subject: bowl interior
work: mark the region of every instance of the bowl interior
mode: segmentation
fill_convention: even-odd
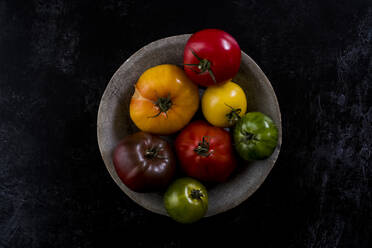
[[[139,131],[129,117],[129,106],[131,97],[134,92],[134,86],[140,75],[149,68],[161,64],[173,64],[180,65],[183,61],[183,49],[190,35],[186,34],[170,37],[153,42],[133,54],[115,73],[109,83],[102,97],[98,113],[97,127],[98,143],[105,164],[114,181],[130,198],[145,208],[156,213],[167,215],[163,205],[162,192],[150,193],[136,193],[127,188],[121,181],[117,175],[112,160],[112,152],[121,139],[128,135]],[[237,169],[226,183],[208,186],[209,208],[206,216],[211,216],[233,208],[245,200],[257,190],[271,170],[279,153],[282,139],[281,118],[279,106],[272,86],[262,71],[249,56],[242,52],[242,58],[240,70],[233,80],[243,88],[246,94],[248,103],[247,111],[261,111],[272,118],[279,130],[279,140],[278,145],[271,157],[263,161],[246,162],[241,159]],[[203,118],[200,112],[194,118]]]

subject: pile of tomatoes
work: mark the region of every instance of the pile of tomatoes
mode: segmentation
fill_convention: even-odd
[[[118,176],[127,187],[136,192],[164,191],[164,206],[171,217],[182,223],[192,223],[203,217],[208,209],[208,193],[203,183],[209,182],[216,183],[224,182],[231,176],[237,165],[236,153],[245,160],[258,160],[268,158],[277,146],[278,132],[272,120],[261,112],[247,112],[247,100],[244,90],[237,84],[231,81],[239,70],[241,58],[241,50],[235,39],[226,32],[216,29],[206,29],[195,33],[190,37],[185,47],[183,68],[176,65],[166,64],[155,66],[145,71],[137,81],[130,105],[130,118],[141,131],[126,137],[118,144],[113,154],[113,160]],[[199,85],[206,88],[201,98],[201,107],[205,120],[192,120],[200,106]],[[170,143],[165,137],[171,134],[176,134],[175,142]],[[185,177],[174,179],[178,166]]]

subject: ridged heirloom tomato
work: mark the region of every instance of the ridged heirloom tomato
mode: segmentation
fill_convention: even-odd
[[[243,116],[241,120],[239,120],[234,129],[234,139],[235,147],[237,151],[242,158],[246,160],[259,160],[268,158],[274,151],[277,145],[278,141],[278,130],[274,123],[272,119],[266,115],[260,112],[249,112]]]
[[[236,167],[236,161],[233,153],[233,149],[230,134],[225,130],[221,128],[213,126],[204,121],[198,120],[191,123],[184,128],[177,137],[175,141],[175,147],[177,155],[180,161],[181,166],[187,175],[203,181],[216,182],[222,182],[226,180]]]
[[[175,172],[176,164],[176,158],[170,144],[166,141],[155,135],[143,132],[138,132],[126,137],[118,144],[113,153],[113,162],[117,173],[122,182],[130,189],[139,192],[155,191],[156,190],[162,189],[170,183]]]
[[[175,65],[166,64],[153,67],[145,71],[138,80],[135,86],[135,91],[132,97],[130,105],[130,117],[139,129],[143,131],[158,134],[170,134],[176,132],[184,127],[191,119],[197,110],[199,105],[199,98],[198,87],[187,77],[182,69]]]

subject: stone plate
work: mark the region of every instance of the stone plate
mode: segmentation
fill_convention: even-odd
[[[136,193],[127,188],[121,181],[115,171],[112,159],[112,153],[115,147],[121,139],[128,135],[139,131],[129,117],[129,106],[135,83],[141,74],[149,68],[161,64],[173,64],[180,65],[183,61],[183,49],[190,35],[186,34],[166,38],[153,42],[140,49],[121,65],[111,79],[102,97],[99,108],[97,123],[97,132],[99,148],[105,164],[111,176],[116,183],[130,198],[143,207],[155,213],[167,215],[166,211],[163,206],[162,197],[163,192],[147,193]],[[228,210],[240,204],[256,191],[263,182],[273,167],[280,150],[282,139],[281,116],[279,107],[275,93],[268,79],[262,71],[248,55],[242,52],[240,71],[233,80],[243,88],[246,94],[248,103],[247,111],[261,111],[272,118],[279,130],[279,137],[278,146],[270,158],[261,161],[247,162],[240,160],[237,169],[227,182],[214,185],[207,185],[209,197],[209,208],[206,216],[211,216]],[[194,118],[203,118],[199,111]]]

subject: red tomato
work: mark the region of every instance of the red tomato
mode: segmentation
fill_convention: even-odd
[[[208,86],[221,83],[233,78],[237,73],[239,69],[241,60],[241,50],[236,40],[230,35],[222,30],[214,29],[206,29],[195,33],[190,37],[185,47],[184,54],[184,69],[188,77],[197,84],[204,86]]]
[[[201,120],[192,122],[182,130],[180,134],[177,137],[175,143],[175,147],[181,166],[187,175],[204,181],[215,182],[222,182],[226,180],[233,171],[236,166],[236,161],[233,153],[233,149],[230,135],[227,131],[221,128],[212,126],[206,122]]]

